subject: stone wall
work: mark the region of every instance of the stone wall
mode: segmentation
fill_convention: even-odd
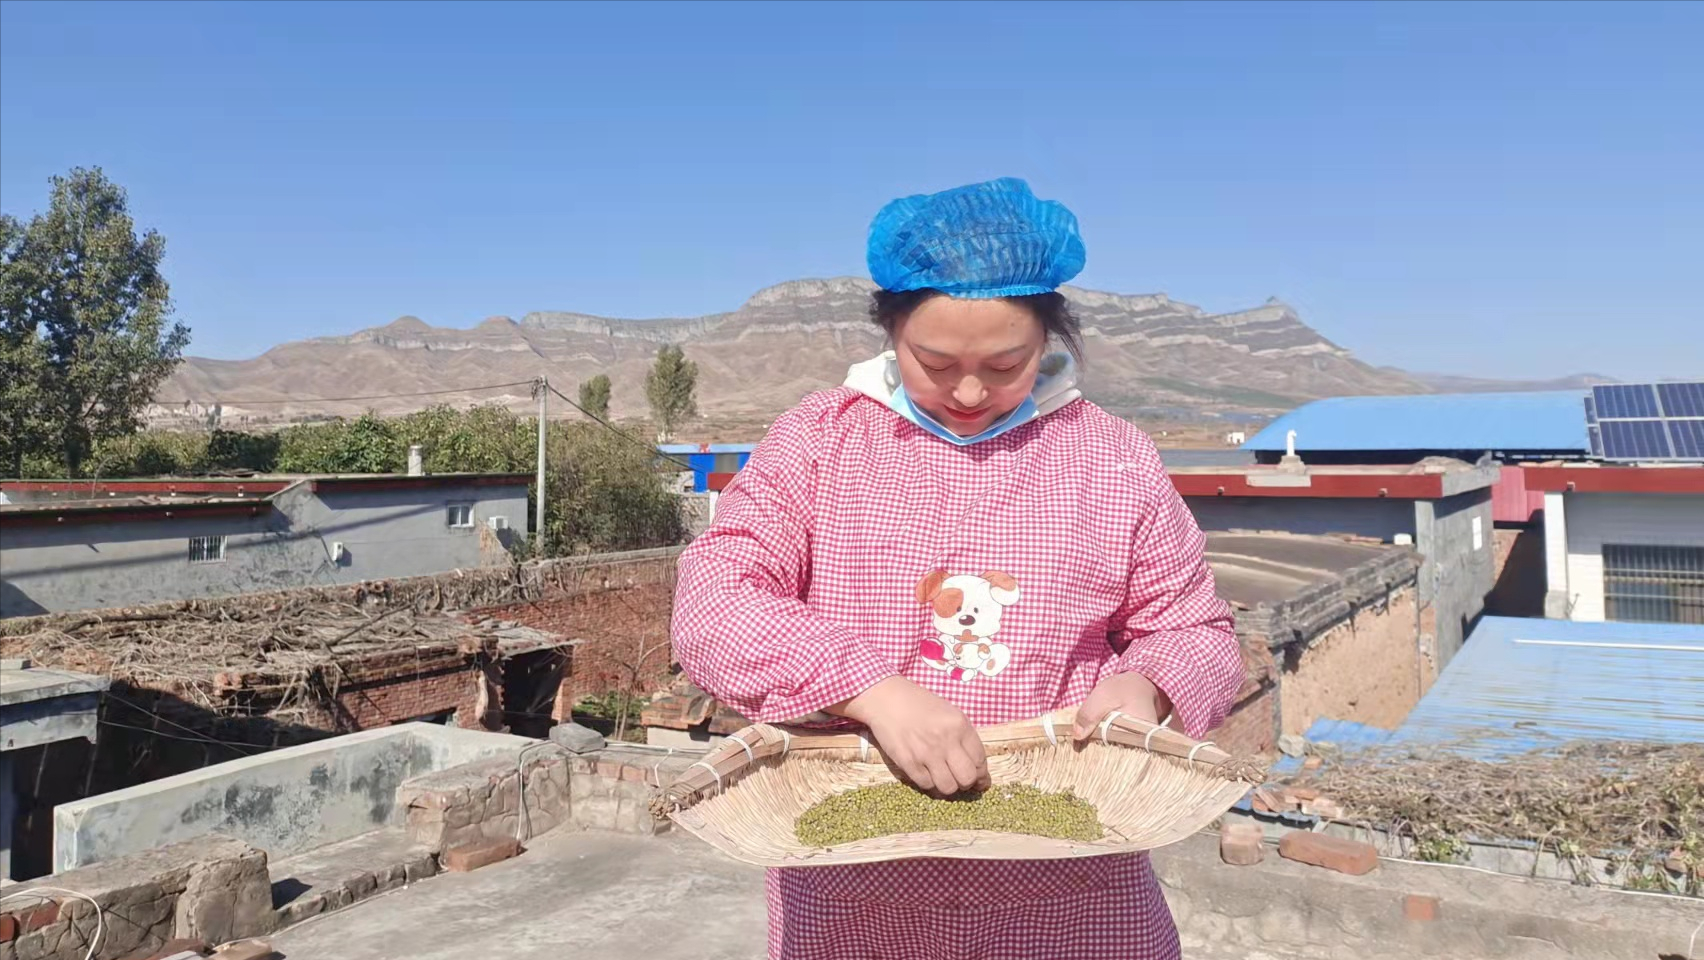
[[[410,780],[397,789],[396,802],[403,815],[406,832],[412,842],[435,853],[481,841],[533,836],[555,828],[570,818],[569,758],[553,746],[542,746],[527,755],[525,769],[525,799],[522,807],[522,771],[516,758],[502,757],[466,764]]]
[[[175,938],[194,938],[216,943],[271,933],[276,924],[265,853],[234,839],[208,836],[52,876],[38,883],[24,883],[4,888],[7,904],[0,916],[0,960],[84,960],[97,933],[97,911],[87,900],[43,889],[41,900],[19,897],[45,884],[91,897],[99,907],[100,937],[94,960],[112,960],[134,954],[145,955]]]

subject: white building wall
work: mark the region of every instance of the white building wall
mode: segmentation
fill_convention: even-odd
[[[1602,550],[1604,544],[1704,547],[1704,496],[1690,495],[1573,493],[1565,495],[1567,556],[1566,579],[1572,609],[1569,619],[1580,621],[1603,621],[1605,614]],[[1551,495],[1546,496],[1547,518]]]

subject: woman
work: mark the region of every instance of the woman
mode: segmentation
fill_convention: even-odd
[[[716,521],[682,556],[674,625],[676,655],[693,681],[753,721],[781,723],[824,713],[865,725],[886,756],[919,788],[944,796],[987,783],[987,764],[975,729],[1078,704],[1079,740],[1112,710],[1154,721],[1166,717],[1197,738],[1224,718],[1243,678],[1229,608],[1216,597],[1200,534],[1145,434],[1080,398],[1075,387],[1079,329],[1057,287],[1080,272],[1085,257],[1074,216],[1060,204],[1037,200],[1021,180],[1004,179],[892,202],[879,213],[869,234],[868,263],[878,289],[871,310],[893,349],[852,369],[844,387],[812,395],[780,418],[719,501]],[[1175,929],[1145,854],[1052,861],[909,860],[769,871],[769,956],[775,960],[1082,958],[1162,960],[1180,955]]]

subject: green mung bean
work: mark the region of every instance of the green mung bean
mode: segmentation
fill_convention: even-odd
[[[796,833],[801,842],[812,847],[828,847],[881,836],[949,830],[981,830],[1084,841],[1099,840],[1104,834],[1094,806],[1068,792],[1046,792],[1028,785],[1005,785],[949,799],[935,799],[901,782],[855,789],[832,796],[808,808],[796,821]]]

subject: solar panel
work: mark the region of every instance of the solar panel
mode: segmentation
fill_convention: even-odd
[[[1704,418],[1697,419],[1675,419],[1668,422],[1672,444],[1676,457],[1684,459],[1704,459]]]
[[[1663,415],[1670,418],[1704,418],[1704,382],[1681,382],[1679,383],[1662,383],[1656,385]]]
[[[1704,382],[1671,382],[1655,384],[1619,384],[1595,386],[1585,404],[1588,431],[1594,456],[1611,461],[1704,460]]]
[[[1595,386],[1593,390],[1599,419],[1613,419],[1656,418],[1660,416],[1655,390],[1651,384],[1617,384]]]
[[[1672,450],[1662,421],[1654,419],[1644,420],[1621,420],[1599,421],[1606,459],[1629,460],[1644,460],[1673,459]]]

